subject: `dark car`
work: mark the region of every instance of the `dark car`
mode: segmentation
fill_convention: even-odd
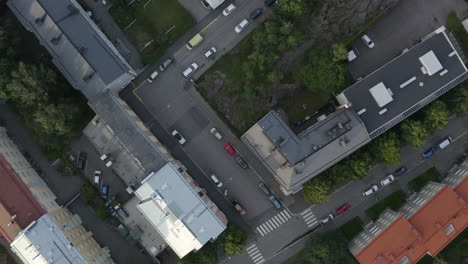
[[[339,215],[343,213],[349,209],[350,207],[351,206],[347,203],[344,204],[338,208],[336,210],[337,214]]]
[[[396,176],[400,176],[406,172],[407,170],[408,169],[404,166],[402,167],[401,167],[394,172],[395,177]]]
[[[78,156],[77,167],[80,169],[84,169],[86,164],[87,157],[87,153],[85,152],[80,152]]]
[[[241,168],[246,169],[248,168],[248,165],[242,157],[238,156],[236,159],[236,161],[239,165]]]
[[[273,204],[277,209],[279,209],[283,206],[281,204],[276,197],[275,197],[264,183],[260,183],[259,186],[259,187]]]
[[[110,188],[109,184],[104,184],[101,189],[101,196],[100,194],[101,198],[102,198],[107,200],[109,196],[109,188]]]
[[[171,65],[173,61],[170,59],[168,59],[164,61],[159,67],[159,69],[161,72],[165,70]]]
[[[266,6],[270,6],[274,4],[275,2],[276,4],[276,0],[265,0],[264,3]]]
[[[430,149],[423,153],[423,157],[427,159],[433,156],[436,150],[434,147],[431,147]]]
[[[253,20],[257,18],[263,13],[263,9],[262,8],[258,8],[256,9],[250,14],[250,18]]]

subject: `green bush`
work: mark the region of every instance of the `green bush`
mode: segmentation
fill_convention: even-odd
[[[100,219],[105,220],[111,217],[112,215],[109,209],[103,204],[102,204],[98,206],[96,210],[96,214]]]
[[[387,208],[389,208],[395,211],[399,209],[406,201],[406,194],[401,190],[399,190],[394,192],[371,207],[366,210],[366,214],[370,219],[374,221],[378,219],[379,215]]]
[[[438,180],[439,174],[437,170],[435,168],[431,168],[412,180],[408,183],[410,188],[413,192],[419,192],[429,181],[433,181],[437,182]]]

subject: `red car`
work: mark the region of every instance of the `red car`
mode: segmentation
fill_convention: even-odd
[[[224,147],[226,150],[230,155],[234,155],[236,152],[236,151],[233,147],[229,142],[226,142],[224,145]]]
[[[350,207],[351,206],[347,203],[344,204],[338,208],[336,210],[337,214],[339,215],[343,213],[349,209]]]

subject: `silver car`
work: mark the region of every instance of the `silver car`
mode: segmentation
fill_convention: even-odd
[[[367,197],[377,192],[378,190],[378,186],[376,185],[372,185],[370,189],[369,189],[364,192],[363,191],[363,196],[366,197]]]

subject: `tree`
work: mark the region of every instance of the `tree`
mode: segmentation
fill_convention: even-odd
[[[400,162],[400,142],[396,133],[392,132],[388,132],[375,139],[371,144],[370,149],[375,158],[379,159],[378,160],[387,164],[395,164]]]
[[[347,243],[341,235],[336,231],[334,230],[323,233],[317,233],[313,235],[307,243],[304,251],[303,252],[303,263],[312,264],[322,264],[339,263],[343,263],[343,259],[350,259],[353,257],[349,255],[347,247]]]
[[[100,219],[105,220],[111,217],[112,215],[109,209],[103,204],[101,204],[96,210],[96,214]]]
[[[354,153],[350,158],[346,160],[346,164],[350,173],[352,178],[356,180],[360,180],[369,173],[368,172],[372,165],[372,158],[368,152],[361,151],[357,151],[359,152]]]
[[[302,19],[304,14],[306,10],[304,0],[283,0],[278,2],[279,11],[281,15],[282,16],[288,19],[296,20],[297,21]]]
[[[325,49],[315,49],[309,53],[306,59],[306,63],[301,72],[302,78],[305,86],[312,91],[323,91],[331,93],[342,89],[346,84],[346,71],[343,65],[333,60],[331,53]]]
[[[420,121],[408,119],[401,124],[401,134],[404,141],[414,147],[420,147],[424,145],[428,136],[429,136],[429,132],[424,124]]]
[[[248,234],[237,226],[233,226],[231,225],[220,235],[218,240],[219,240],[221,246],[226,254],[231,256],[233,255],[240,254],[245,246],[247,242]]]
[[[209,243],[208,243],[204,245],[202,249],[196,252],[192,252],[187,255],[183,258],[176,261],[176,264],[214,264],[218,263],[218,257],[216,252],[216,248],[213,244]]]
[[[448,263],[443,257],[439,256],[438,256],[434,258],[433,264],[448,264]]]
[[[427,128],[431,131],[437,130],[441,130],[447,126],[450,114],[446,104],[439,100],[434,102],[426,109],[425,114],[425,124]]]
[[[334,43],[331,47],[331,52],[333,55],[334,62],[335,61],[342,61],[346,59],[347,57],[347,50],[344,44],[340,43]]]
[[[458,88],[454,88],[457,90],[452,91],[448,99],[449,106],[452,110],[454,112],[458,115],[462,116],[463,115],[468,114],[468,83],[464,82]]]
[[[34,115],[34,121],[42,127],[45,133],[54,135],[63,136],[70,135],[73,129],[74,125],[74,118],[76,118],[79,111],[77,107],[73,104],[62,104],[56,105],[50,104],[44,108],[37,111]]]
[[[325,177],[321,176],[311,180],[305,184],[303,189],[302,192],[304,199],[311,203],[316,204],[321,203],[328,200],[333,191],[331,184],[327,180],[326,182]]]
[[[270,83],[275,84],[279,84],[279,82],[283,79],[284,75],[280,72],[275,70],[267,74],[267,79]]]
[[[11,73],[12,79],[6,86],[8,93],[17,103],[26,105],[26,107],[31,106],[40,106],[46,104],[48,101],[48,89],[55,86],[57,83],[57,76],[56,72],[42,64],[36,65],[25,64],[20,62],[17,69]]]

